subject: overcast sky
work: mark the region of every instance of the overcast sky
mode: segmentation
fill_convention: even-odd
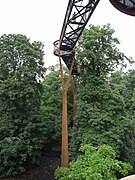
[[[58,63],[58,58],[53,55],[53,42],[59,38],[67,6],[69,0],[0,0],[0,35],[12,33],[20,33],[25,35],[33,41],[40,41],[44,43],[45,47],[45,65],[47,66]],[[89,24],[100,25],[104,25],[110,23],[112,28],[115,29],[115,36],[121,41],[120,50],[126,54],[124,55],[135,57],[135,17],[129,16],[122,13],[117,10],[110,4],[109,0],[100,0],[98,5],[88,23]]]

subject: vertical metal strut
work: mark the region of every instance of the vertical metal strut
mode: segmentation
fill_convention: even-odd
[[[60,37],[60,39],[54,42],[54,55],[59,56],[60,66],[60,70],[62,85],[62,98],[63,96],[62,105],[62,137],[61,158],[61,166],[67,167],[68,165],[68,128],[67,107],[67,92],[71,78],[72,74],[73,75],[79,76],[77,65],[75,61],[75,53],[74,49],[77,42],[80,36],[88,21],[96,7],[99,1],[100,0],[69,0],[67,9],[62,29]],[[62,66],[61,61],[61,57],[69,70],[69,75],[65,85],[64,80]],[[75,86],[74,89],[74,115],[76,111],[76,95],[77,91]]]

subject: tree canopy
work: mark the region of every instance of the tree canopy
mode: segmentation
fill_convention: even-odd
[[[116,71],[117,67],[121,68],[126,67],[126,62],[129,58],[124,55],[124,53],[121,53],[117,47],[119,43],[118,39],[114,37],[114,30],[110,28],[110,24],[102,27],[96,26],[90,26],[89,28],[85,29],[79,41],[77,49],[77,58],[81,73],[80,81],[78,89],[77,104],[77,121],[78,127],[76,132],[73,132],[73,135],[71,139],[71,151],[76,151],[80,144],[91,144],[95,146],[104,144],[108,144],[114,148],[117,152],[119,156],[125,159],[129,157],[129,152],[132,146],[133,140],[130,135],[134,132],[134,123],[132,119],[128,114],[125,108],[124,98],[116,87],[112,87],[109,80],[112,73]]]
[[[14,175],[25,170],[25,164],[28,158],[33,164],[39,162],[39,156],[38,152],[41,147],[38,143],[42,135],[42,124],[40,115],[39,110],[41,101],[41,97],[43,90],[42,84],[40,83],[40,79],[43,78],[45,71],[43,60],[44,53],[43,50],[43,44],[40,42],[31,42],[26,36],[19,34],[11,34],[7,35],[0,36],[0,115],[0,162],[1,165],[0,170],[0,177]]]
[[[105,147],[104,151],[116,152],[115,158],[120,160],[135,163],[134,149],[135,145],[134,141],[135,137],[135,123],[134,119],[135,115],[134,111],[135,107],[135,70],[123,71],[128,62],[133,63],[133,59],[128,57],[118,49],[119,40],[114,35],[114,31],[109,24],[101,27],[92,25],[83,30],[82,35],[79,40],[76,50],[76,58],[80,71],[80,76],[77,85],[77,113],[75,118],[73,110],[73,98],[72,83],[68,90],[68,118],[70,158],[74,160],[71,165],[68,170],[58,170],[58,176],[63,177],[63,172],[68,176],[75,175],[72,168],[75,168],[77,175],[82,177],[85,172],[87,166],[86,159],[91,157],[83,156],[79,156],[81,145],[84,152],[89,153],[85,147],[89,149],[94,148],[93,155],[103,161],[102,157],[97,156],[98,147]],[[25,35],[17,34],[4,34],[0,39],[0,129],[0,178],[2,178],[24,172],[26,169],[26,165],[31,165],[39,163],[41,154],[42,143],[57,141],[61,141],[62,90],[59,69],[58,65],[49,67],[47,73],[44,64],[43,42],[32,42]],[[67,71],[64,66],[64,78],[67,79]],[[84,165],[83,173],[80,170],[80,165]],[[77,125],[76,128],[73,128],[74,120]],[[94,166],[89,166],[90,172]],[[77,161],[74,159],[78,156]],[[118,162],[113,159],[116,163]]]

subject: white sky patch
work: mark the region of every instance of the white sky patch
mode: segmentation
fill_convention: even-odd
[[[45,65],[47,66],[58,63],[58,58],[53,55],[53,42],[59,39],[60,34],[62,27],[66,11],[68,0],[52,0],[54,1],[48,0],[0,0],[0,23],[1,21],[0,35],[12,33],[19,33],[25,35],[33,41],[39,41],[43,42],[45,46],[44,51],[45,49]],[[125,53],[125,55],[135,57],[134,43],[135,41],[135,17],[129,16],[122,13],[115,9],[108,0],[100,0],[98,5],[88,23],[89,24],[100,25],[104,25],[110,23],[112,28],[115,29],[115,36],[121,41],[121,45],[119,47],[121,51]]]

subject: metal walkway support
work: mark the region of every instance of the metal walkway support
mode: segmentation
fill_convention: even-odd
[[[115,8],[124,13],[132,16],[135,16],[135,0],[110,0],[110,1]]]
[[[77,42],[89,19],[94,11],[99,1],[100,0],[69,0],[66,13],[60,37],[60,39],[54,42],[54,54],[61,57],[68,68],[70,70],[72,62],[72,58],[74,54],[74,49]],[[75,62],[73,67],[72,74],[73,75],[77,75],[78,77],[80,73],[79,73],[76,62]]]
[[[68,127],[67,106],[67,92],[69,85],[72,76],[79,76],[79,72],[76,61],[75,60],[75,49],[74,51],[77,42],[89,19],[94,11],[99,1],[100,0],[69,0],[62,29],[60,37],[60,39],[54,42],[54,55],[59,56],[60,68],[60,72],[61,76],[63,100],[62,101],[62,137],[61,158],[61,166],[66,167],[68,166]],[[62,58],[65,64],[69,70],[69,75],[68,80],[64,84],[64,79],[62,67],[61,58]],[[74,98],[76,98],[76,92],[74,88]],[[74,107],[74,114],[76,110],[76,107]]]

